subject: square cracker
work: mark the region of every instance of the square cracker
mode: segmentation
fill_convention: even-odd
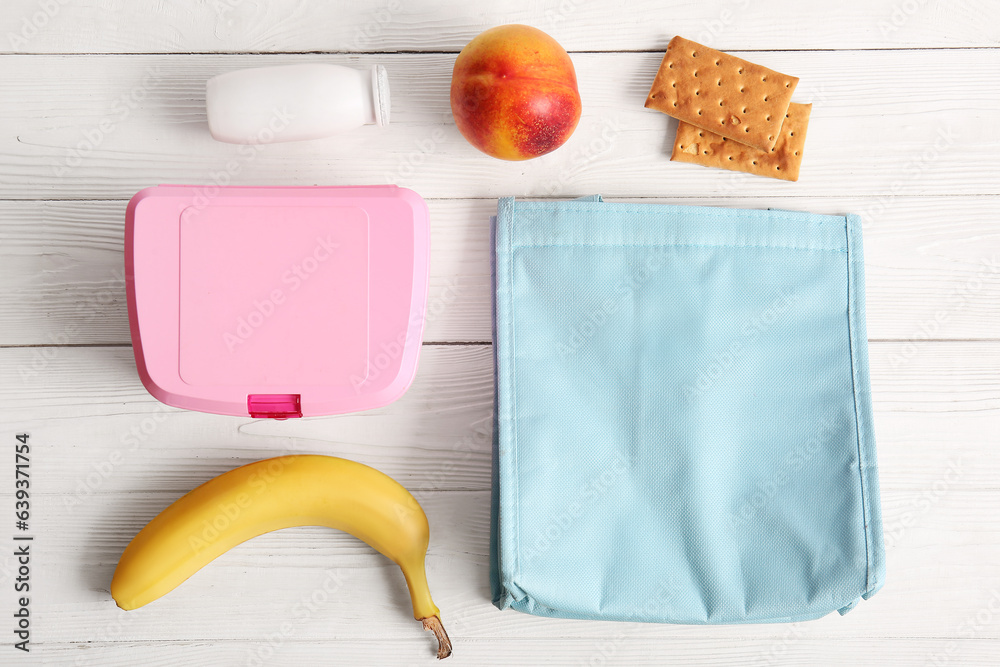
[[[794,90],[799,79],[715,50],[677,36],[670,41],[644,106],[655,109],[693,125],[762,150],[770,150],[775,144]]]
[[[798,180],[809,118],[812,104],[790,103],[775,145],[767,151],[761,151],[684,122],[679,122],[671,160],[722,168],[791,181]]]

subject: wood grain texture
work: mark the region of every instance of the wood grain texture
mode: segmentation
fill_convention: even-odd
[[[866,279],[869,335],[872,339],[922,342],[926,339],[997,339],[1000,335],[1000,235],[996,222],[997,197],[901,197],[885,202],[879,197],[792,198],[651,198],[644,202],[760,208],[789,208],[829,214],[858,213],[865,217]],[[7,202],[0,202],[0,300],[0,345],[126,344],[130,343],[124,288],[122,244],[125,202]],[[490,341],[489,216],[495,213],[496,200],[431,200],[431,281],[426,342]]]
[[[1000,142],[1000,49],[980,50],[845,51],[752,53],[753,61],[801,77],[794,101],[813,104],[807,150],[799,182],[791,183],[673,163],[669,160],[676,121],[642,106],[662,53],[576,54],[575,58],[585,116],[567,145],[539,159],[514,163],[486,158],[468,144],[453,125],[448,94],[454,55],[397,54],[323,57],[325,61],[358,65],[384,63],[392,83],[392,123],[386,128],[370,126],[326,140],[242,147],[215,142],[208,133],[204,112],[204,80],[223,71],[255,66],[316,61],[316,56],[176,55],[128,56],[0,56],[0,123],[0,199],[127,199],[141,188],[158,183],[225,183],[286,185],[399,183],[429,198],[578,195],[601,191],[610,196],[880,196],[890,201],[902,195],[1000,194],[1000,182],[993,167]]]
[[[120,613],[108,599],[107,585],[121,549],[147,520],[193,485],[243,462],[288,451],[311,451],[346,455],[383,468],[412,488],[430,516],[433,533],[428,575],[458,646],[528,638],[552,642],[545,651],[587,656],[604,638],[622,642],[622,664],[632,664],[625,642],[648,648],[716,639],[733,648],[691,657],[694,664],[765,654],[776,644],[782,660],[810,656],[805,646],[869,638],[876,656],[883,640],[902,637],[967,638],[970,618],[991,617],[1000,576],[1000,521],[990,509],[1000,502],[993,437],[1000,425],[1000,343],[929,343],[903,367],[891,367],[894,348],[888,342],[873,345],[872,363],[890,577],[886,590],[848,615],[792,626],[683,627],[563,621],[494,610],[489,604],[486,583],[489,509],[488,442],[491,381],[490,354],[486,346],[428,346],[413,390],[397,403],[372,413],[277,423],[161,409],[137,384],[128,348],[63,348],[30,384],[3,389],[4,433],[26,430],[32,433],[35,487],[38,585],[35,595],[40,653],[58,664],[67,658],[100,665],[107,655],[132,656],[119,642],[163,642],[156,651],[182,647],[187,660],[207,664],[219,657],[219,644],[250,652],[272,646],[267,664],[287,664],[322,648],[341,659],[363,660],[355,649],[389,641],[400,651],[426,651],[427,640],[409,617],[400,576],[388,562],[349,536],[321,529],[298,529],[258,538],[230,552],[167,597],[140,613]],[[0,351],[4,378],[34,352],[28,348]],[[998,638],[996,623],[973,620],[976,639]],[[963,641],[959,656],[973,665],[984,653]],[[0,558],[0,586],[12,576],[12,558]],[[1,467],[0,488],[10,488],[10,467]],[[166,665],[179,654],[156,653]],[[11,501],[10,493],[0,495],[0,506]]]
[[[59,348],[36,373],[22,374],[38,358],[39,348],[0,349],[0,376],[10,379],[0,387],[0,432],[30,431],[38,449],[36,491],[57,497],[62,505],[82,503],[95,494],[119,497],[139,489],[154,489],[178,495],[236,465],[283,453],[304,452],[344,456],[377,467],[417,492],[489,490],[493,387],[492,353],[489,345],[424,346],[415,385],[398,401],[378,410],[355,414],[281,422],[212,415],[167,408],[146,393],[136,375],[131,349],[125,347]],[[871,345],[872,380],[881,483],[886,488],[898,488],[918,502],[922,493],[943,479],[950,488],[1000,489],[1000,463],[995,455],[996,434],[1000,432],[1000,342],[926,343],[911,358],[900,360],[898,342]]]
[[[123,613],[110,599],[109,586],[118,558],[134,534],[177,496],[170,493],[138,491],[125,495],[100,495],[69,511],[47,507],[56,497],[41,497],[35,531],[46,538],[34,544],[33,611],[37,616],[36,641],[42,644],[57,642],[258,640],[281,632],[297,641],[402,639],[432,644],[413,617],[403,578],[395,564],[347,534],[316,526],[288,529],[254,538],[219,557],[169,594],[138,610]],[[798,639],[929,637],[967,639],[966,619],[993,605],[993,621],[980,620],[972,638],[1000,639],[1000,540],[1000,517],[975,512],[976,508],[1000,503],[998,490],[953,489],[911,524],[898,541],[887,549],[888,580],[884,589],[844,617],[835,613],[813,622],[743,626],[686,626],[580,621],[536,617],[510,610],[500,611],[491,605],[488,580],[489,528],[489,491],[429,492],[420,499],[433,531],[426,564],[429,584],[456,646],[479,639],[561,638],[578,642],[625,633],[629,638],[758,640],[781,639],[792,630]],[[902,510],[908,499],[891,489],[882,498],[889,517]],[[9,587],[13,562],[0,557],[0,580]],[[2,606],[11,606],[10,596],[3,596]],[[928,613],[927,600],[934,600],[933,613]]]
[[[398,568],[349,535],[319,528],[294,529],[254,539],[220,558],[168,596],[137,612],[120,612],[110,600],[108,585],[121,550],[148,519],[193,486],[242,463],[292,451],[341,455],[376,466],[410,487],[428,513],[432,529],[428,577],[456,646],[453,665],[911,665],[1000,665],[1000,459],[995,455],[1000,422],[1000,245],[996,209],[1000,193],[1000,5],[993,1],[849,0],[836,4],[778,0],[651,1],[515,0],[493,6],[456,0],[378,0],[373,3],[219,0],[142,3],[122,0],[5,0],[0,22],[0,384],[0,446],[25,430],[32,440],[32,653],[13,651],[9,625],[1,625],[0,664],[120,667],[433,664],[433,639],[413,620]],[[863,214],[872,382],[888,563],[887,587],[846,616],[788,625],[698,627],[569,621],[498,611],[489,603],[488,567],[492,368],[490,337],[488,218],[499,196],[568,197],[600,192],[611,199]],[[430,322],[425,345],[416,382],[401,401],[359,414],[279,422],[209,415],[166,408],[149,396],[138,381],[129,343],[121,268],[125,201],[144,186],[167,182],[289,185],[399,183],[430,199],[432,230]],[[676,122],[641,106],[667,43],[675,33],[802,78],[793,101],[814,104],[801,179],[793,184],[669,162]],[[566,147],[537,160],[508,164],[476,153],[454,129],[447,95],[455,53],[484,28],[515,21],[545,29],[573,53],[584,104],[584,120]],[[298,62],[387,65],[393,87],[392,124],[316,142],[249,148],[216,143],[207,134],[203,82],[214,74],[239,68]],[[0,617],[13,620],[16,564],[11,548],[0,550]],[[14,507],[12,466],[0,466],[0,510]]]
[[[966,0],[960,3],[904,2],[897,0],[844,0],[832,12],[829,5],[794,1],[710,0],[695,3],[640,0],[621,5],[580,0],[512,0],[494,6],[455,0],[380,0],[370,3],[339,3],[275,0],[264,3],[241,0],[177,1],[166,3],[137,3],[124,0],[6,0],[0,19],[0,50],[21,53],[218,52],[247,51],[458,51],[480,31],[502,23],[527,23],[553,34],[568,50],[663,50],[673,33],[723,49],[779,49],[927,47],[992,47],[1000,42],[995,6],[988,0]],[[788,30],[790,20],[809,29]]]
[[[449,667],[461,665],[514,664],[535,665],[541,660],[554,667],[590,665],[613,667],[652,667],[666,664],[699,667],[730,667],[737,665],[784,667],[819,665],[826,667],[857,667],[861,665],[923,665],[936,658],[949,660],[948,664],[967,664],[988,667],[1000,664],[992,639],[934,639],[885,638],[876,640],[842,638],[832,639],[804,639],[793,634],[779,639],[760,639],[751,636],[737,639],[671,638],[665,641],[633,636],[625,629],[608,638],[594,638],[571,643],[559,638],[503,640],[479,639],[463,642],[449,660]],[[274,637],[250,641],[119,642],[46,644],[38,648],[39,657],[55,664],[73,664],[82,667],[132,667],[138,663],[150,667],[173,667],[197,659],[213,665],[256,665],[255,659],[275,667],[328,666],[335,655],[346,665],[431,664],[425,639],[411,637],[378,640],[302,641],[291,638]]]

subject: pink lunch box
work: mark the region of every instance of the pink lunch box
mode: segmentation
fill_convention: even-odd
[[[125,238],[127,295],[131,334],[139,376],[150,394],[168,405],[218,414],[279,418],[337,414],[380,407],[398,399],[413,381],[420,350],[428,285],[429,235],[428,212],[424,200],[413,191],[395,186],[327,187],[216,187],[167,185],[142,190],[128,203]]]

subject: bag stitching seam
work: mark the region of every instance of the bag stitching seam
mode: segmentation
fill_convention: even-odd
[[[865,537],[866,572],[865,593],[869,591],[876,582],[873,581],[872,560],[872,547],[869,531],[870,524],[867,505],[869,494],[866,488],[864,450],[862,439],[862,430],[858,391],[858,377],[857,334],[856,291],[858,287],[853,266],[857,256],[848,252],[847,265],[848,291],[848,315],[852,376],[852,393],[854,401],[855,424],[857,444],[859,476],[863,525],[863,533]],[[849,249],[851,244],[852,228],[850,218],[846,218],[846,232]]]
[[[748,248],[771,249],[787,249],[820,252],[835,252],[848,255],[848,249],[781,245],[728,244],[687,244],[663,242],[639,243],[580,243],[564,243],[512,244],[511,249],[524,248],[569,247],[604,247],[608,248],[631,247],[656,247],[697,248]]]

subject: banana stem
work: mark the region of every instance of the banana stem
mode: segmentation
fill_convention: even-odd
[[[434,633],[438,641],[438,646],[437,659],[443,659],[449,657],[452,652],[452,644],[442,623],[438,616],[435,615],[421,619],[423,628]]]

